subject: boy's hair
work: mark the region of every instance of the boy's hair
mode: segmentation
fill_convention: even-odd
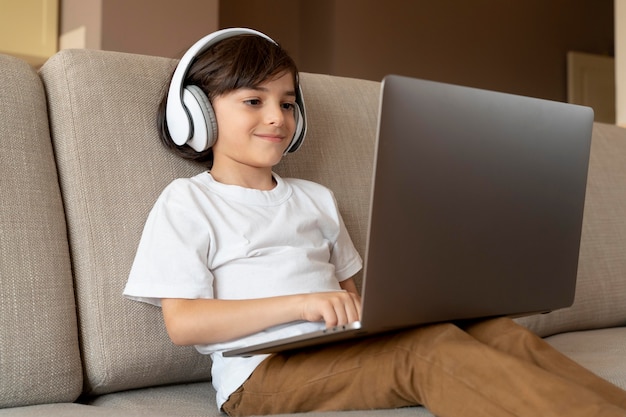
[[[246,34],[227,38],[217,43],[199,55],[192,64],[185,79],[184,85],[196,85],[204,91],[211,103],[215,97],[242,88],[256,88],[262,83],[284,73],[292,73],[295,88],[298,89],[298,71],[295,63],[285,50],[278,45],[260,36]],[[163,96],[159,105],[157,121],[160,138],[163,144],[169,149],[181,157],[201,163],[211,168],[213,160],[213,153],[211,148],[202,152],[197,152],[188,145],[179,146],[174,143],[169,134],[166,123],[167,88],[165,88]]]

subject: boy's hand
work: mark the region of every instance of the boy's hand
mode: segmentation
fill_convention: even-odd
[[[328,292],[307,294],[302,305],[302,319],[313,322],[320,321],[324,321],[327,328],[343,325],[359,320],[361,313],[361,301],[359,295],[348,291],[338,291],[336,292]]]

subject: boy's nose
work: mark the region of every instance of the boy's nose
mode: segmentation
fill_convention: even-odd
[[[268,124],[279,126],[283,126],[285,117],[283,110],[280,106],[272,106],[268,108],[266,116],[267,118]]]

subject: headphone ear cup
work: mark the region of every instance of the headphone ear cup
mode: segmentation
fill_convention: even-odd
[[[302,143],[306,134],[307,128],[306,112],[301,89],[298,87],[295,106],[295,115],[296,127],[294,135],[284,154],[292,153],[298,150]]]
[[[304,120],[303,115],[297,103],[295,105],[295,111],[294,115],[296,124],[294,135],[291,140],[283,155],[287,155],[288,153],[292,153],[296,151],[299,147],[301,142],[304,128]]]
[[[207,96],[202,89],[194,85],[187,85],[183,91],[183,103],[190,117],[192,130],[191,138],[186,143],[197,152],[202,152],[213,146],[217,138],[217,123],[214,111]]]

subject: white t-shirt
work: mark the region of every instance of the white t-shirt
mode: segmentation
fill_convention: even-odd
[[[274,174],[277,185],[270,192],[222,184],[214,180],[210,173],[206,172],[191,178],[175,180],[163,191],[148,217],[124,293],[126,297],[160,306],[160,298],[200,298],[245,299],[314,292],[340,290],[339,282],[349,278],[361,269],[362,262],[345,228],[332,192],[319,184],[299,179],[283,179]],[[248,358],[224,358],[220,352],[232,348],[323,328],[323,323],[297,322],[282,325],[233,341],[196,347],[199,352],[211,355],[213,363],[212,376],[219,408],[268,355],[259,355]]]

